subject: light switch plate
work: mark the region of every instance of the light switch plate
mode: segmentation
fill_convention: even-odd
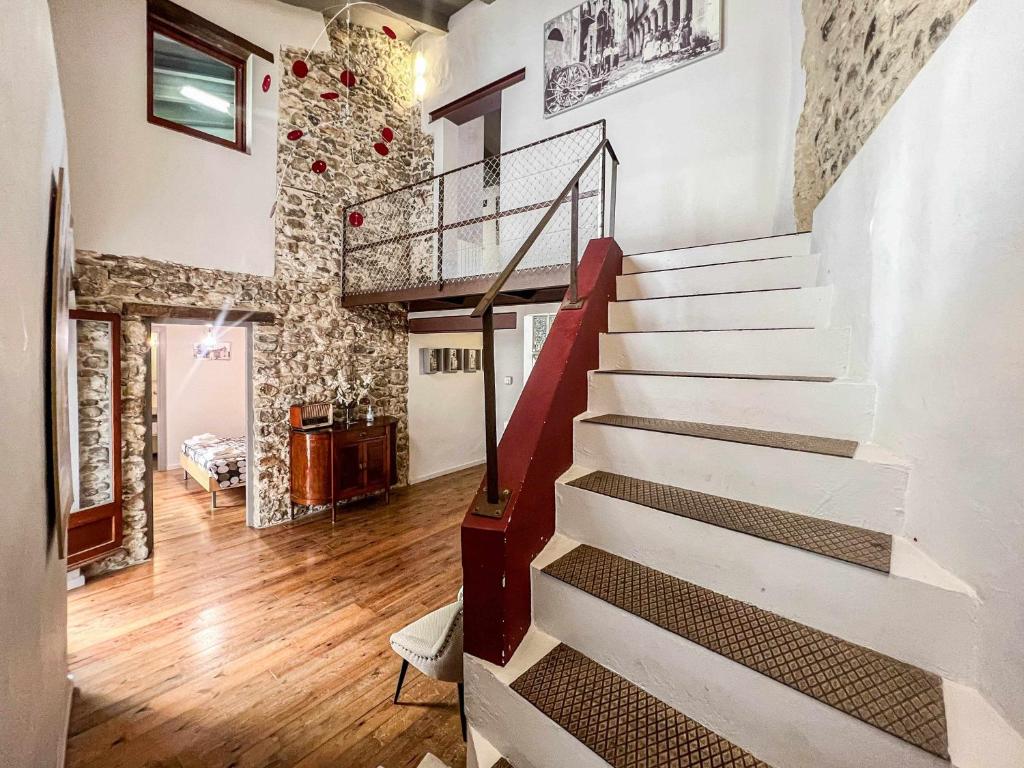
[[[513,377],[511,376],[505,376],[504,379],[504,384],[507,385],[511,385],[513,382]]]

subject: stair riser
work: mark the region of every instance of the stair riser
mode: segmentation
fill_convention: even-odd
[[[588,411],[719,424],[809,435],[865,441],[871,436],[875,397],[875,386],[863,384],[703,378],[591,373]]]
[[[660,272],[642,273],[618,276],[617,281],[617,300],[627,300],[746,291],[759,291],[811,287],[817,283],[818,261],[816,256],[797,257],[714,265],[689,269],[674,269]]]
[[[574,462],[582,466],[614,473],[818,517],[886,533],[901,532],[907,475],[906,468],[849,459],[647,431],[606,426],[577,421],[574,426]]]
[[[585,543],[835,635],[953,679],[970,680],[973,604],[969,597],[921,582],[884,574],[838,560],[560,484],[556,489],[558,531],[578,542]],[[808,589],[809,584],[828,585],[822,589]]]
[[[627,256],[623,260],[623,274],[657,270],[675,269],[702,265],[770,258],[809,255],[811,247],[811,234],[802,234],[793,236],[785,236],[671,250]]]
[[[534,569],[533,576],[534,619],[538,627],[580,651],[772,765],[788,768],[863,768],[867,766],[899,766],[903,768],[948,768],[949,763],[811,698],[677,636]]]
[[[609,330],[613,332],[629,332],[793,328],[819,328],[828,326],[832,288],[827,286],[793,291],[776,291],[679,298],[656,299],[616,302],[609,306]]]
[[[678,371],[695,373],[758,376],[790,376],[839,378],[845,375],[849,350],[849,330],[777,330],[714,332],[614,334],[603,335],[600,340],[600,365],[607,370]]]
[[[465,657],[465,679],[467,720],[477,730],[518,768],[608,768],[608,764],[576,739],[496,678],[486,664],[469,655]]]

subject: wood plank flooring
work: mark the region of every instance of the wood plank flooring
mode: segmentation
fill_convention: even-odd
[[[179,472],[156,473],[155,557],[152,562],[95,580],[68,594],[69,662],[76,686],[68,750],[68,768],[315,768],[412,768],[429,750],[453,768],[466,765],[454,685],[436,683],[411,670],[399,706],[391,701],[400,663],[387,642],[391,632],[454,598],[461,582],[459,524],[482,476],[478,467],[394,492],[389,507],[378,501],[360,504],[341,514],[334,527],[326,517],[260,531],[244,526],[244,492],[219,493],[217,511],[210,517],[208,495],[191,482],[186,492]]]

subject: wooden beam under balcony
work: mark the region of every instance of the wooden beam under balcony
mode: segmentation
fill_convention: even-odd
[[[454,309],[475,306],[480,297],[490,288],[494,281],[493,274],[473,279],[449,282],[440,287],[435,285],[380,292],[346,295],[342,305],[348,308],[360,306],[395,303],[409,304],[409,311],[420,311]],[[569,281],[568,266],[547,270],[529,270],[516,274],[509,278],[495,304],[504,306],[561,301]]]

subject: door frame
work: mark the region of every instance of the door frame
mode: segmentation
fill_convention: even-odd
[[[223,327],[244,328],[246,361],[245,371],[246,453],[246,526],[256,528],[258,498],[254,484],[255,474],[253,457],[254,439],[254,401],[253,382],[254,320],[245,319],[215,318],[225,312],[199,308],[167,307],[167,313],[142,316],[147,339],[152,337],[154,325],[207,325],[218,322]],[[151,445],[154,434],[152,416],[152,375],[151,354],[146,354],[145,359],[145,384],[144,415],[145,437],[147,448],[145,452],[145,486],[144,501],[147,520],[147,543],[151,559],[155,553],[154,543],[155,529],[154,473],[157,468],[153,460]],[[166,357],[161,355],[160,360],[164,367],[161,375],[166,375]],[[166,386],[161,386],[160,393],[166,391]],[[166,419],[166,408],[161,418]]]
[[[70,514],[68,524],[68,548],[67,569],[71,571],[96,560],[121,547],[123,543],[122,450],[121,351],[121,317],[118,313],[79,309],[69,309],[69,320],[83,320],[109,323],[111,328],[110,357],[111,449],[111,471],[112,493],[110,502],[82,510],[75,510]],[[76,555],[70,553],[70,531],[74,528],[112,515],[115,524],[112,543],[91,548]]]

